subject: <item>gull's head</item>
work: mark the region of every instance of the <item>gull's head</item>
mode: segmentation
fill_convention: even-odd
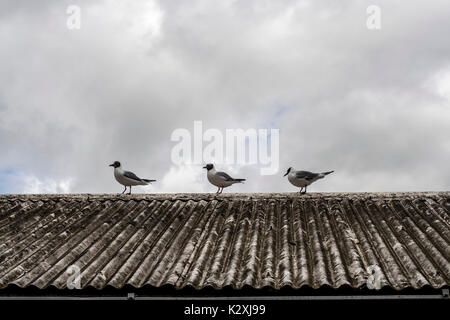
[[[284,176],[288,175],[292,170],[293,172],[293,168],[291,167],[290,166],[287,170],[287,171],[284,175]]]
[[[115,167],[113,168],[117,168],[121,166],[121,165],[119,161],[115,161],[115,162],[109,165],[110,166]]]
[[[208,171],[214,168],[214,165],[212,164],[207,164],[207,165],[202,168],[209,170]]]

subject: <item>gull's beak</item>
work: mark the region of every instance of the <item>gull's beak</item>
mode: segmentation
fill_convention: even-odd
[[[287,172],[282,176],[286,176],[289,172]]]
[[[208,167],[205,166],[202,168],[206,169]]]
[[[108,165],[114,167],[114,164],[113,164]]]

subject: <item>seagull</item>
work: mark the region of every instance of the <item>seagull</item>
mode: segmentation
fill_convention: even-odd
[[[230,186],[235,183],[240,183],[246,180],[247,179],[235,179],[228,175],[227,173],[223,172],[218,172],[214,169],[214,165],[212,164],[208,164],[202,168],[207,169],[207,177],[209,182],[214,185],[218,187],[218,190],[216,194],[218,194],[222,193],[224,187],[226,187]]]
[[[305,194],[307,186],[311,184],[317,180],[323,178],[327,175],[334,172],[335,171],[330,171],[319,173],[315,173],[307,171],[297,171],[292,167],[290,167],[284,175],[284,176],[288,175],[288,179],[291,184],[297,187],[300,187],[300,194]]]
[[[109,165],[110,166],[114,167],[114,175],[116,180],[121,184],[125,186],[125,190],[121,193],[123,194],[126,192],[126,188],[130,186],[130,190],[128,194],[131,194],[131,188],[132,186],[141,185],[147,185],[152,182],[154,182],[157,180],[142,179],[138,177],[132,172],[123,170],[119,161],[115,161],[114,163]]]

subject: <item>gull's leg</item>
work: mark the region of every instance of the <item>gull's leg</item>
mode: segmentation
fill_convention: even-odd
[[[222,186],[221,189],[220,194],[222,194],[224,188]]]
[[[217,191],[216,194],[219,194],[220,188],[219,186]]]
[[[127,189],[126,185],[124,191],[120,194],[124,194],[126,191],[126,187]]]
[[[130,185],[130,190],[128,194],[131,195],[131,187]]]
[[[305,186],[305,190],[304,190],[303,194],[306,194],[307,186]]]
[[[301,187],[299,193],[302,194],[303,187]]]

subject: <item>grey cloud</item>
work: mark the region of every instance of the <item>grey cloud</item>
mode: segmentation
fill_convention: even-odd
[[[450,188],[449,147],[450,106],[448,98],[442,97],[425,85],[439,72],[450,72],[450,44],[444,31],[450,29],[450,7],[446,1],[395,3],[391,1],[377,1],[382,10],[382,30],[372,31],[365,29],[366,9],[372,1],[352,1],[341,4],[334,1],[157,1],[153,8],[155,14],[146,15],[147,2],[81,1],[82,27],[80,31],[68,31],[65,25],[67,2],[47,1],[38,3],[5,1],[1,3],[0,41],[8,45],[0,53],[0,141],[4,155],[0,160],[0,172],[9,168],[35,176],[43,181],[73,178],[72,192],[111,192],[120,191],[107,164],[117,159],[136,173],[163,181],[144,191],[179,191],[166,172],[177,170],[170,160],[171,134],[174,129],[182,127],[192,130],[194,120],[202,120],[205,128],[258,128],[269,124],[280,128],[280,174],[272,176],[260,176],[258,166],[240,166],[238,174],[249,179],[245,184],[231,187],[236,191],[295,191],[281,176],[289,165],[315,171],[334,169],[336,173],[312,186],[311,190],[322,191],[442,190]],[[198,177],[191,168],[187,179],[202,191],[211,190],[199,165]],[[145,22],[149,19],[157,19],[159,13],[161,21],[158,31]]]

